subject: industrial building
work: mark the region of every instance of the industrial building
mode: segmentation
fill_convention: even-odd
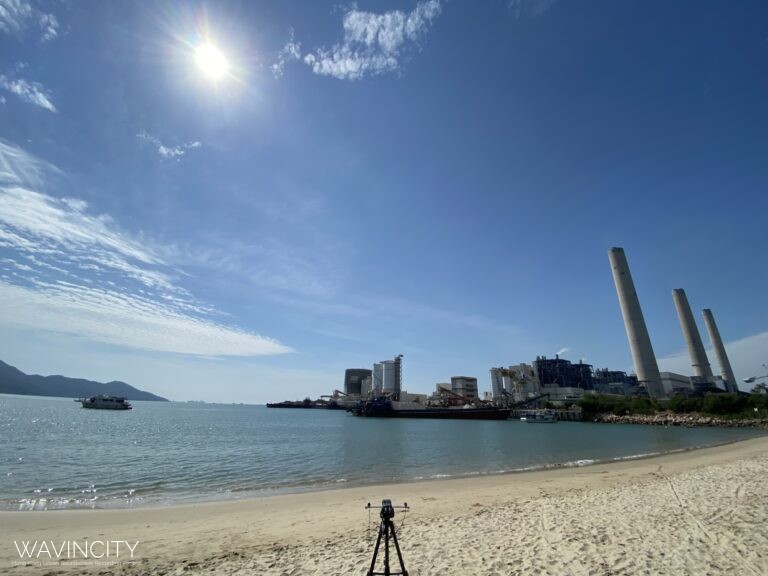
[[[465,376],[455,376],[451,378],[451,391],[458,396],[461,396],[471,403],[476,402],[479,398],[477,378]]]
[[[554,359],[539,355],[533,363],[490,368],[491,392],[485,399],[504,404],[537,401],[542,398],[554,403],[566,404],[577,400],[585,394],[592,393],[663,398],[678,394],[687,395],[719,391],[738,392],[738,386],[711,310],[705,308],[703,315],[721,372],[721,376],[714,376],[685,291],[679,288],[672,291],[673,300],[691,361],[693,376],[659,371],[634,283],[623,248],[614,247],[609,250],[609,259],[636,375],[606,368],[594,370],[592,365],[583,362],[573,363],[556,355]],[[437,383],[433,395],[409,394],[402,387],[402,354],[391,359],[375,363],[372,369],[348,369],[345,374],[344,393],[347,401],[383,394],[395,400],[421,403],[429,401],[452,404],[476,403],[480,401],[477,379],[469,376],[453,376],[450,383]]]
[[[504,397],[506,392],[504,388],[503,374],[504,368],[499,367],[499,368],[490,368],[491,388],[491,398],[495,399]]]
[[[354,406],[361,400],[373,395],[385,394],[394,399],[398,399],[403,395],[407,394],[402,388],[402,354],[392,359],[374,363],[373,369],[351,368],[345,370],[344,384],[343,391],[337,390],[332,395],[320,397],[327,398],[333,403],[340,407],[347,408]],[[420,401],[423,395],[407,395],[414,401]]]
[[[465,376],[456,376],[451,378],[451,383],[437,383],[435,386],[435,391],[429,399],[430,402],[443,405],[456,405],[475,404],[480,400],[479,396],[477,378]]]
[[[374,363],[372,373],[372,392],[375,394],[380,394],[383,388],[383,363]]]
[[[491,397],[494,401],[505,403],[510,402],[520,403],[546,395],[546,401],[558,404],[566,404],[576,401],[586,393],[595,393],[614,394],[631,396],[645,394],[645,389],[639,387],[637,378],[622,371],[611,371],[606,368],[594,371],[592,365],[583,362],[573,363],[556,355],[553,360],[541,355],[530,365],[523,363],[506,368],[498,367],[490,369],[491,388],[492,392]]]
[[[593,371],[594,392],[602,394],[615,394],[629,396],[634,396],[640,394],[638,379],[635,375],[629,375],[623,371],[609,370],[607,367]]]
[[[559,358],[557,354],[555,359],[549,359],[544,356],[537,357],[533,364],[533,369],[536,379],[542,387],[551,387],[556,386],[560,387],[577,388],[585,390],[592,390],[594,386],[592,371],[592,366],[581,362],[574,364],[567,360]]]
[[[371,374],[371,382],[369,391],[374,394],[384,394],[396,399],[399,398],[400,394],[403,390],[402,385],[402,355],[398,355],[394,359],[381,361],[374,364]]]
[[[491,397],[495,400],[519,402],[540,394],[540,385],[532,366],[528,364],[522,363],[517,365],[510,365],[508,368],[500,367],[490,369],[491,383]]]
[[[661,379],[664,390],[667,395],[683,395],[687,396],[693,394],[694,390],[690,377],[688,376],[671,372],[660,372]]]
[[[385,394],[397,398],[402,390],[402,355],[399,355],[391,360],[385,360],[373,364],[371,392],[379,394]]]
[[[343,387],[344,393],[348,396],[353,395],[362,396],[364,393],[363,388],[371,385],[366,386],[366,379],[369,383],[372,375],[372,370],[359,368],[350,368],[345,371],[344,388]]]
[[[719,376],[715,376],[711,379],[700,376],[691,376],[670,372],[660,372],[661,380],[666,396],[684,395],[682,396],[700,395],[710,393],[730,392],[724,380]]]

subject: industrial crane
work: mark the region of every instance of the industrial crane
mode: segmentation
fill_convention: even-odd
[[[335,389],[332,395],[321,395],[320,398],[336,399],[340,396],[347,396],[347,394],[337,389]]]
[[[463,401],[467,404],[471,404],[472,400],[468,398],[449,389],[440,387],[441,396],[444,394],[449,395],[455,398],[459,399]],[[444,398],[444,402],[448,402],[445,400]]]

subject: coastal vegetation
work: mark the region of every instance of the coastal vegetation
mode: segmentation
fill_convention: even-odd
[[[756,391],[751,394],[730,394],[724,393],[712,394],[696,397],[674,396],[668,400],[656,400],[645,397],[629,397],[606,395],[586,395],[579,402],[585,420],[596,420],[606,415],[623,416],[650,415],[658,414],[691,415],[697,414],[727,419],[743,419],[768,418],[768,394]]]

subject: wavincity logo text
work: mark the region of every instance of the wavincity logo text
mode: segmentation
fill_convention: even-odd
[[[75,541],[36,541],[14,541],[18,553],[20,558],[49,559],[53,560],[93,558],[133,559],[139,540],[132,544],[124,540],[96,540],[90,541],[86,540],[81,542]]]

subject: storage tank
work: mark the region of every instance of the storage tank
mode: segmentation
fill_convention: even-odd
[[[386,394],[395,394],[398,392],[397,387],[397,372],[395,362],[394,360],[387,360],[379,363],[382,365],[382,391]]]

